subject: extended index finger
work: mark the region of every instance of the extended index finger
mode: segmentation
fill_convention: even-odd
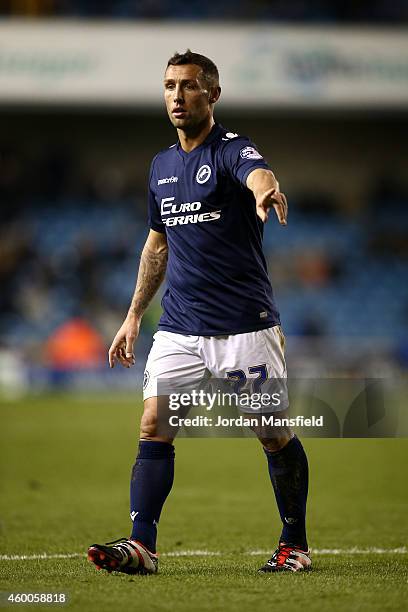
[[[287,225],[287,213],[288,209],[286,197],[283,193],[279,192],[274,196],[274,200],[275,200],[273,205],[279,221],[283,225]]]

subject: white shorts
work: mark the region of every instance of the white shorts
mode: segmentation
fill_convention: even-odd
[[[249,381],[260,391],[263,380],[286,379],[287,373],[284,352],[285,339],[280,325],[265,329],[246,333],[223,336],[203,336],[185,335],[159,330],[154,336],[154,341],[147,360],[144,376],[143,387],[143,399],[166,394],[160,381],[181,386],[184,381],[198,383],[211,379],[229,379],[240,384],[241,378]],[[285,409],[288,405],[281,405],[277,410]],[[254,379],[253,384],[249,379]]]

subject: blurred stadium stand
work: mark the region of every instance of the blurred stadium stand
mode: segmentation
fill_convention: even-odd
[[[408,21],[408,7],[405,0],[334,0],[328,2],[324,0],[222,0],[222,2],[206,2],[191,0],[187,3],[182,0],[117,0],[113,2],[109,0],[0,0],[0,14],[26,16],[51,16],[93,18],[97,17],[125,19],[194,19],[198,20],[209,19],[264,20],[284,21],[302,23],[394,23],[398,25]]]
[[[283,230],[271,220],[265,230],[265,250],[288,344],[291,372],[316,375],[342,372],[380,376],[408,369],[408,175],[408,114],[402,109],[392,113],[337,110],[321,114],[304,108],[293,112],[221,108],[216,118],[230,129],[250,136],[258,144],[278,176],[290,202],[289,226]],[[163,112],[112,108],[109,112],[87,108],[16,108],[6,104],[0,108],[0,385],[21,388],[58,383],[73,385],[72,372],[62,377],[62,366],[50,364],[50,341],[68,321],[82,321],[91,326],[98,338],[108,346],[127,309],[136,276],[138,256],[146,235],[146,183],[150,161],[156,151],[174,142],[175,136]],[[182,2],[97,2],[13,0],[0,3],[2,15],[144,18],[221,18],[225,16],[306,22],[403,23],[408,19],[407,2],[237,2],[212,3],[189,3],[188,11]],[[135,376],[117,368],[114,373],[107,372],[103,357],[97,357],[82,379],[80,372],[75,384],[85,386],[140,385],[141,368],[161,311],[159,295],[145,316],[137,351],[138,369]]]
[[[30,120],[26,117],[21,127],[18,114],[8,118],[8,135],[18,136],[12,145],[0,147],[0,193],[2,218],[0,272],[2,290],[0,303],[1,315],[0,338],[3,349],[18,349],[27,362],[46,363],[45,343],[58,327],[72,318],[83,317],[100,332],[108,345],[127,308],[134,284],[138,256],[146,235],[145,179],[151,158],[146,155],[142,163],[142,181],[134,181],[132,157],[138,142],[138,122],[143,121],[144,131],[151,132],[157,149],[171,141],[174,136],[170,128],[161,139],[157,133],[166,118],[131,116],[122,121],[119,135],[105,140],[105,150],[98,150],[99,162],[94,167],[89,163],[93,129],[103,131],[108,121],[115,122],[115,116],[53,117],[54,132],[47,134],[48,148],[37,138],[43,138],[47,118],[42,116],[38,130],[31,128],[30,146],[23,147],[18,144]],[[407,266],[408,188],[394,177],[371,174],[357,205],[351,207],[344,189],[319,171],[319,153],[311,149],[309,162],[316,169],[309,182],[296,178],[296,166],[303,163],[293,136],[280,151],[274,147],[265,152],[288,194],[291,208],[288,228],[282,229],[271,220],[265,231],[265,245],[270,271],[287,335],[298,339],[309,338],[315,358],[321,350],[331,350],[333,339],[343,344],[344,352],[331,355],[331,367],[360,370],[368,365],[368,356],[378,358],[380,350],[395,367],[406,367],[406,349],[403,344],[408,322],[408,301]],[[328,117],[323,121],[308,119],[306,133],[311,144],[316,133],[327,130],[329,138],[337,133],[339,152],[342,148],[341,131],[346,139],[353,133],[355,123]],[[142,354],[148,349],[161,309],[157,299],[145,319],[138,353]],[[264,141],[283,142],[286,130],[280,119],[264,117]],[[334,148],[331,163],[346,182],[353,159],[344,159]],[[260,131],[260,119],[245,121],[245,133],[256,134]],[[126,132],[130,137],[120,159],[115,161],[115,152],[120,146],[119,140]],[[376,135],[390,130],[389,121],[376,118]],[[74,136],[83,138],[67,147],[66,122]],[[350,174],[356,193],[362,188],[359,182]],[[293,357],[299,357],[299,345],[293,343]],[[397,123],[400,137],[406,139],[406,131]],[[283,161],[293,146],[292,160]],[[229,124],[235,129],[237,122],[232,117]],[[378,167],[384,157],[379,151]],[[59,143],[57,133],[65,134]]]

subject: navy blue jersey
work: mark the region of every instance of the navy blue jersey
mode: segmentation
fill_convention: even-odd
[[[159,329],[184,334],[212,336],[242,333],[266,328],[280,323],[262,249],[263,224],[257,215],[254,196],[246,186],[246,178],[253,169],[269,167],[251,141],[228,131],[217,123],[203,143],[189,153],[184,152],[179,143],[161,152],[152,161],[149,183],[149,226],[156,231],[166,233],[169,250],[166,279],[167,287],[162,300],[163,313],[159,323]]]

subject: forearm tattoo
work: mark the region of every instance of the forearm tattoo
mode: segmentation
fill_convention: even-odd
[[[142,252],[140,262],[136,286],[130,308],[130,312],[135,315],[142,316],[161,284],[165,275],[167,263],[167,249],[160,252],[154,252],[145,247]]]

